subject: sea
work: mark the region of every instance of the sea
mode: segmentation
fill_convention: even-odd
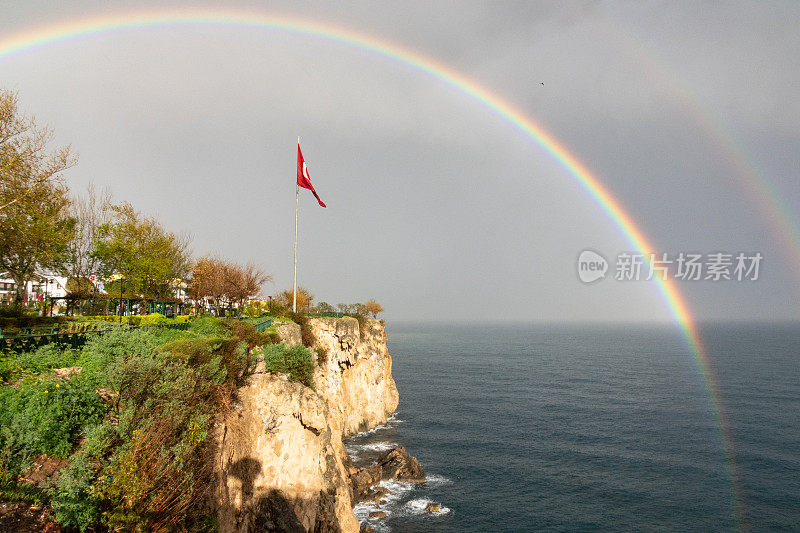
[[[358,520],[380,532],[668,531],[800,531],[800,324],[707,324],[699,327],[717,386],[715,399],[689,345],[676,326],[611,325],[449,324],[389,323],[387,329],[394,376],[400,395],[399,409],[387,424],[349,439],[345,446],[357,463],[363,464],[398,444],[419,460],[427,473],[426,483],[382,482],[392,492],[383,503],[356,505]],[[437,512],[425,511],[430,502],[440,506]]]

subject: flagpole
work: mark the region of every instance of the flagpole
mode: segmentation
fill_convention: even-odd
[[[297,285],[297,252],[298,230],[299,195],[299,185],[296,180],[296,202],[294,246],[294,270],[293,293],[293,312],[296,313],[296,305],[297,297],[296,299]],[[298,135],[298,149],[300,140]]]

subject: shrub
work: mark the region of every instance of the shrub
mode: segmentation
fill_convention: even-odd
[[[78,356],[77,352],[69,349],[65,349],[55,343],[51,343],[30,351],[18,353],[10,352],[0,353],[0,379],[9,382],[56,368],[74,366]]]
[[[288,347],[284,344],[271,344],[263,347],[260,353],[263,355],[266,367],[269,372],[278,373],[284,373],[288,374],[291,381],[299,382],[314,389],[313,376],[314,365],[311,352],[305,346],[299,345],[295,345]]]
[[[287,316],[289,309],[276,300],[272,299],[267,301],[267,313],[273,316],[280,317]]]
[[[223,320],[218,318],[207,315],[205,315],[195,319],[190,326],[190,331],[196,335],[203,336],[220,336],[226,334],[226,329]]]
[[[310,348],[315,344],[316,340],[310,325],[309,320],[306,314],[300,312],[296,313],[287,310],[287,317],[300,326],[301,330],[301,339],[303,345]]]
[[[15,305],[4,305],[0,307],[0,318],[19,318],[34,315],[23,307]]]
[[[94,380],[96,384],[103,383],[106,379],[107,373],[124,358],[140,355],[147,356],[152,356],[156,348],[174,333],[169,331],[153,330],[128,330],[119,328],[89,339],[76,365],[83,367],[83,374]]]
[[[20,334],[21,332],[21,328],[14,326],[7,326],[3,328],[3,335],[6,336],[16,336]]]
[[[76,376],[69,380],[55,379],[51,377],[41,377],[30,379],[16,387],[0,387],[0,449],[9,448],[10,454],[6,468],[7,472],[17,474],[29,464],[31,458],[41,453],[64,457],[68,456],[83,428],[99,422],[107,409],[90,383]]]
[[[140,356],[126,359],[113,373],[112,382],[120,393],[120,418],[117,430],[123,443],[115,451],[104,470],[105,481],[98,489],[109,508],[104,514],[104,522],[111,528],[132,529],[135,525],[149,531],[177,529],[188,514],[196,513],[204,505],[213,477],[209,436],[214,412],[218,403],[216,395],[226,378],[226,371],[222,364],[223,357],[219,354],[209,354],[208,360],[195,366],[190,361],[178,359],[165,352],[151,358]]]
[[[108,422],[87,428],[85,443],[77,453],[71,457],[69,464],[61,473],[54,487],[48,491],[51,497],[54,517],[57,522],[64,525],[85,530],[88,526],[97,525],[100,521],[102,502],[95,487],[98,472],[101,470],[106,455],[116,441],[116,431]]]
[[[140,322],[141,325],[160,325],[168,323],[170,321],[165,316],[159,313],[152,313],[141,317]]]
[[[315,351],[317,355],[317,364],[321,366],[322,365],[326,363],[328,355],[324,348],[320,347],[316,347]]]
[[[249,348],[251,349],[257,346],[268,342],[267,336],[263,333],[257,331],[252,323],[240,320],[229,320],[225,322],[225,326],[230,330],[230,334],[235,338],[239,340],[247,343]]]
[[[269,303],[261,300],[252,300],[243,307],[242,314],[248,317],[254,317],[261,316],[269,313]]]
[[[158,531],[194,530],[208,514],[209,492],[213,486],[213,451],[210,437],[215,419],[231,405],[235,386],[254,366],[253,346],[264,344],[267,338],[248,323],[211,318],[195,320],[188,331],[154,328],[131,330],[121,327],[90,340],[81,352],[61,351],[52,345],[27,354],[10,354],[0,362],[0,368],[16,372],[19,385],[0,387],[0,484],[13,488],[17,478],[37,453],[67,457],[79,442],[84,443],[73,454],[54,487],[47,491],[53,505],[54,518],[61,524],[82,530],[92,529]],[[84,369],[66,382],[41,373],[66,362]],[[311,384],[309,369],[296,361],[299,354],[293,352],[286,360]],[[112,406],[108,407],[97,393],[99,388]]]

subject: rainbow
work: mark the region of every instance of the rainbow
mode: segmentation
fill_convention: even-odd
[[[409,49],[347,29],[298,18],[227,9],[192,9],[139,12],[93,17],[40,27],[3,38],[0,42],[0,59],[73,39],[122,30],[175,25],[231,25],[283,31],[318,38],[371,52],[426,74],[456,89],[497,114],[541,147],[568,172],[610,218],[633,248],[647,257],[656,250],[630,216],[597,177],[555,137],[501,97],[449,67]],[[719,426],[731,485],[732,510],[737,524],[744,529],[743,508],[732,442],[720,397],[720,391],[696,325],[685,300],[680,293],[674,280],[662,280],[655,276],[656,285],[669,310],[679,325],[704,379],[714,415]]]
[[[752,156],[748,156],[747,151],[725,128],[721,117],[713,112],[709,106],[703,106],[700,98],[674,71],[665,61],[659,58],[654,50],[646,44],[647,40],[633,34],[633,29],[622,20],[614,19],[609,22],[611,35],[619,39],[621,44],[647,71],[648,77],[658,81],[659,86],[667,88],[685,110],[685,114],[693,118],[706,137],[714,141],[719,151],[742,179],[738,181],[756,205],[775,236],[783,244],[780,248],[786,256],[796,275],[800,277],[800,220],[792,211],[780,194],[754,162]]]

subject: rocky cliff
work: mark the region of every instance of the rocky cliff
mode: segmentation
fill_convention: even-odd
[[[312,320],[310,326],[319,346],[325,350],[327,357],[324,361],[319,361],[314,376],[315,385],[329,405],[333,415],[339,422],[344,438],[386,422],[398,405],[399,397],[392,375],[392,361],[387,348],[387,338],[382,321],[365,319],[360,323],[354,318],[324,318]]]
[[[215,497],[218,507],[219,528],[221,532],[290,531],[358,532],[359,525],[353,513],[343,439],[360,431],[384,423],[397,407],[399,397],[391,372],[392,359],[387,350],[385,329],[380,321],[349,318],[309,319],[309,326],[315,338],[315,348],[322,348],[322,355],[315,354],[314,390],[288,380],[286,376],[267,373],[261,367],[238,392],[236,404],[216,429],[218,445],[216,464],[219,480]],[[300,326],[287,322],[277,329],[282,341],[289,343],[300,343]]]

